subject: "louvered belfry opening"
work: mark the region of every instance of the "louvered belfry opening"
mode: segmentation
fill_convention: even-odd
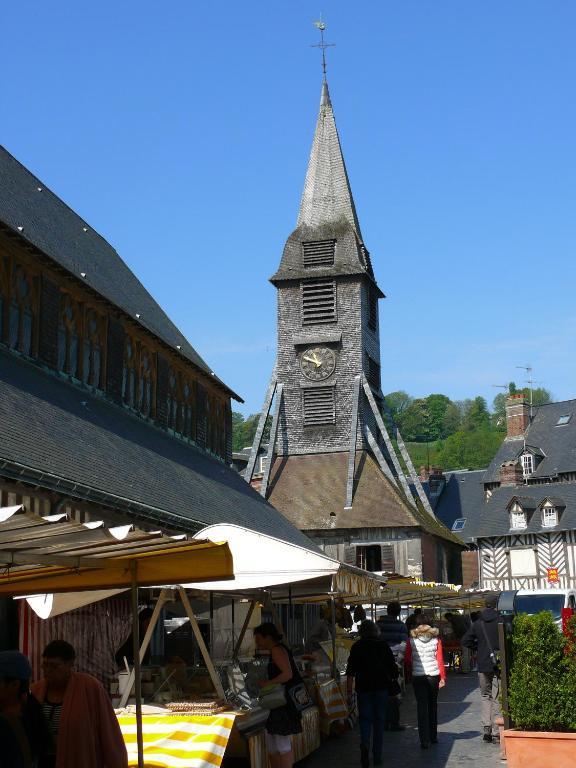
[[[302,284],[302,325],[308,325],[335,322],[337,318],[336,309],[336,288],[334,279],[319,279],[308,281]]]
[[[367,355],[367,371],[366,373],[367,379],[372,388],[376,389],[380,389],[380,366],[371,356]]]
[[[376,331],[377,329],[378,307],[377,303],[378,299],[376,291],[374,287],[370,285],[369,292],[369,300],[368,325],[371,330]]]
[[[315,387],[303,389],[303,401],[304,425],[309,426],[335,423],[335,400],[333,387]]]
[[[334,266],[336,239],[331,239],[327,240],[302,242],[303,262],[304,268],[310,268],[324,266]]]

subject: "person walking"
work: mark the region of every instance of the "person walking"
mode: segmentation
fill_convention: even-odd
[[[470,618],[464,614],[448,612],[444,614],[444,618],[448,621],[452,628],[454,636],[461,646],[460,659],[460,666],[458,671],[462,673],[470,673],[470,649],[462,645],[461,641],[464,636],[471,625]]]
[[[406,647],[405,664],[408,675],[411,679],[417,704],[417,715],[419,736],[422,749],[427,749],[431,743],[437,743],[437,701],[439,688],[445,687],[446,677],[442,645],[438,629],[431,626],[431,621],[422,613],[418,618],[418,624],[410,633],[410,640]]]
[[[42,657],[44,677],[31,687],[32,694],[41,705],[52,739],[52,744],[48,754],[40,764],[40,768],[110,768],[127,768],[128,762],[126,749],[117,719],[108,696],[100,682],[91,675],[72,671],[75,660],[75,650],[67,641],[54,640],[45,647]]]
[[[254,629],[254,637],[257,649],[270,652],[270,660],[267,671],[268,679],[259,681],[262,688],[272,683],[283,685],[286,693],[286,704],[271,710],[265,726],[265,733],[267,749],[271,768],[292,768],[294,760],[291,735],[302,732],[302,717],[289,696],[290,689],[302,681],[291,652],[282,642],[282,636],[272,622],[265,622]]]
[[[388,644],[398,662],[403,660],[406,643],[408,639],[408,631],[405,623],[400,620],[401,607],[399,603],[395,601],[387,604],[387,614],[378,619],[377,624],[380,634],[380,638]],[[400,724],[400,705],[399,696],[390,693],[388,697],[385,726],[386,730],[395,731],[404,731],[406,727]]]
[[[379,638],[378,630],[375,623],[367,619],[359,625],[360,639],[355,642],[350,651],[346,672],[348,698],[350,702],[355,688],[357,697],[361,743],[361,768],[368,768],[371,742],[375,767],[382,764],[384,727],[386,715],[386,707],[389,691],[397,687],[398,668],[391,650],[387,643]]]
[[[499,675],[496,666],[497,656],[499,649],[498,622],[500,615],[496,609],[498,597],[495,595],[486,597],[485,607],[477,620],[473,622],[461,641],[462,645],[472,650],[476,649],[476,660],[481,698],[481,716],[483,731],[483,741],[490,743],[499,743],[499,730],[495,719],[500,716],[499,695]]]

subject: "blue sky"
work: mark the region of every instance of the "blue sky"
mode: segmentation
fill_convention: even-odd
[[[576,396],[576,305],[574,301],[576,234],[576,47],[576,4],[570,0],[471,0],[323,1],[321,7],[328,29],[329,82],[336,118],[364,236],[386,298],[380,308],[383,390],[404,389],[416,397],[439,391],[457,399],[483,394],[490,402],[498,390],[490,386],[525,377],[515,366],[532,363],[535,377],[560,400]],[[217,373],[247,400],[243,413],[259,410],[274,361],[276,296],[267,279],[275,270],[286,238],[294,228],[320,96],[321,72],[313,22],[321,9],[304,0],[201,3],[190,0],[101,2],[23,0],[5,6],[2,14],[0,142],[108,239]]]

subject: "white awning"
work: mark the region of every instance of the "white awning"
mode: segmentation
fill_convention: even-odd
[[[228,581],[183,584],[186,588],[216,592],[240,592],[306,581],[322,577],[329,577],[337,573],[341,564],[336,560],[327,556],[239,526],[228,524],[220,524],[207,527],[195,534],[195,538],[227,542],[233,557],[234,565],[234,578]]]

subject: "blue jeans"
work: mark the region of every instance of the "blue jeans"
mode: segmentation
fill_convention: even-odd
[[[360,732],[361,736],[361,744],[369,750],[372,736],[373,753],[375,762],[380,762],[382,759],[383,741],[383,735],[385,723],[388,693],[381,690],[381,691],[357,693]]]

